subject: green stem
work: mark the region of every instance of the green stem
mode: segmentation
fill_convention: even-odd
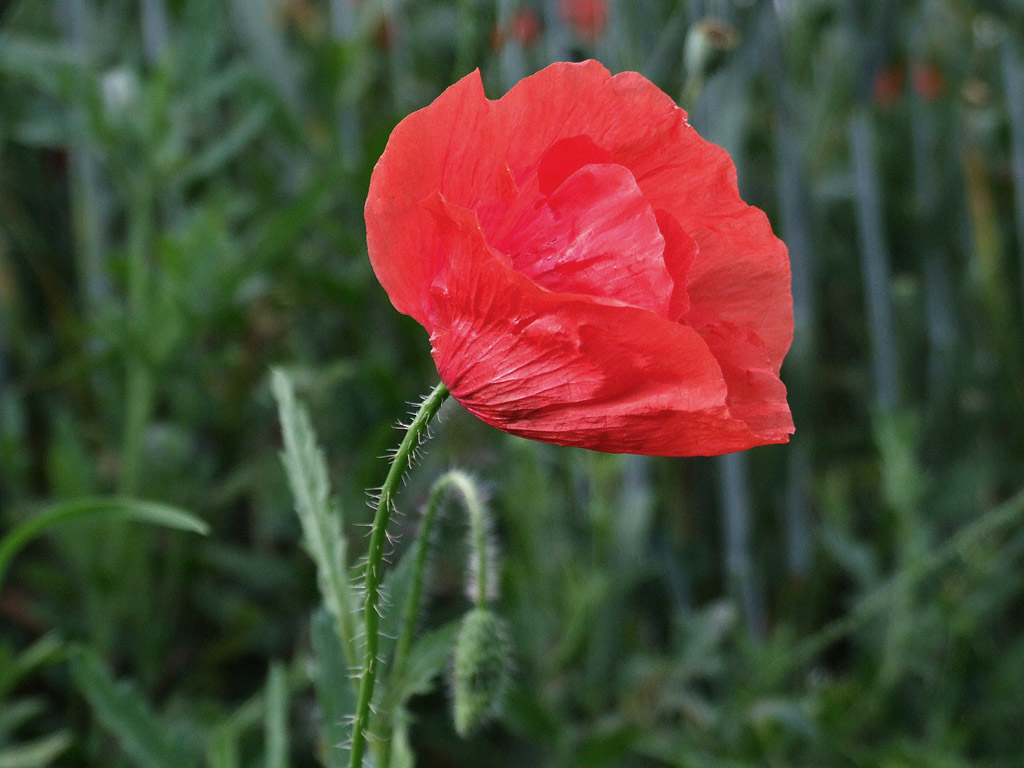
[[[122,468],[119,491],[123,494],[133,494],[137,492],[140,479],[142,444],[152,407],[153,393],[152,376],[141,350],[143,339],[142,329],[148,304],[149,282],[149,256],[153,219],[152,191],[146,180],[128,186],[133,198],[130,202],[127,283],[127,298],[128,320],[131,326],[130,343],[126,374],[126,406],[122,447]]]
[[[486,518],[482,500],[472,479],[461,470],[450,470],[440,477],[432,486],[415,544],[412,582],[403,610],[402,630],[397,640],[392,665],[392,677],[401,673],[410,652],[419,613],[428,556],[432,543],[434,526],[446,494],[455,490],[460,496],[469,518],[474,562],[475,600],[478,607],[487,605],[489,569],[488,557],[489,553]],[[379,768],[390,768],[392,749],[392,735],[393,719],[389,719],[386,725],[387,731],[383,736],[379,758]]]
[[[440,383],[422,403],[406,433],[393,459],[378,501],[373,522],[365,573],[365,596],[363,612],[365,641],[364,656],[351,744],[350,768],[361,768],[366,742],[366,729],[377,673],[378,659],[380,584],[384,545],[394,497],[401,481],[411,462],[413,452],[425,436],[427,427],[449,394],[445,383]]]

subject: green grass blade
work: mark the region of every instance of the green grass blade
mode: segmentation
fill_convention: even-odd
[[[275,663],[271,667],[266,688],[265,730],[266,734],[266,768],[288,768],[288,699],[289,695],[286,669],[281,663]]]
[[[10,747],[0,750],[0,768],[42,768],[50,765],[63,753],[68,749],[72,742],[72,737],[68,731],[60,731],[27,743]]]
[[[206,535],[209,531],[208,524],[191,514],[172,506],[130,498],[112,497],[97,497],[76,500],[58,504],[17,526],[0,541],[0,586],[14,556],[31,541],[50,528],[65,521],[105,516],[155,524],[179,530]]]
[[[237,733],[233,728],[223,725],[214,729],[207,750],[206,764],[208,768],[240,768],[241,764],[239,754]]]
[[[4,700],[8,693],[21,681],[40,668],[47,665],[63,659],[64,647],[64,642],[58,633],[54,631],[43,636],[34,642],[8,663],[6,659],[0,662],[0,704]],[[0,709],[0,740],[2,740],[3,724],[6,709]]]
[[[89,702],[99,722],[113,734],[124,751],[136,764],[148,768],[182,768],[195,764],[190,756],[170,738],[167,727],[161,722],[132,682],[116,683],[98,655],[88,649],[80,648],[73,651],[71,657],[71,672],[77,686]]]
[[[12,741],[12,734],[18,729],[36,717],[47,711],[47,701],[41,697],[33,697],[29,698],[22,698],[9,703],[5,703],[0,710],[0,745]]]

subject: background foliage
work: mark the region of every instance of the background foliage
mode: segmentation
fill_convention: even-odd
[[[455,735],[444,681],[430,682],[446,658],[424,645],[422,675],[404,680],[409,740],[421,766],[1019,767],[1024,743],[1024,527],[1024,342],[1024,6],[1017,0],[528,2],[480,0],[7,0],[0,12],[0,531],[49,514],[70,518],[22,551],[0,586],[0,766],[334,766],[346,704],[333,685],[347,670],[299,538],[309,519],[294,515],[270,384],[270,366],[285,366],[312,416],[353,561],[365,547],[363,489],[380,483],[396,417],[436,381],[422,328],[391,309],[367,262],[361,209],[370,172],[395,122],[476,65],[493,97],[548,61],[595,56],[613,70],[638,69],[688,106],[696,129],[733,153],[745,199],[765,209],[792,252],[798,336],[784,370],[798,431],[791,444],[713,460],[660,460],[594,454],[529,443],[487,429],[451,403],[400,499],[395,560],[407,549],[431,481],[450,465],[468,469],[489,492],[501,590],[495,604],[511,632],[513,686],[498,721],[464,740]],[[453,514],[441,520],[422,630],[443,651],[454,619],[466,612],[464,522]],[[206,537],[126,521],[126,516],[200,529],[176,507],[207,522]]]

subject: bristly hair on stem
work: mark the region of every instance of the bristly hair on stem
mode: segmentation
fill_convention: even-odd
[[[426,436],[427,427],[449,394],[447,387],[441,382],[420,404],[393,458],[376,507],[367,557],[364,580],[365,593],[363,610],[364,630],[364,662],[362,667],[352,739],[349,768],[361,768],[367,737],[367,728],[378,667],[379,613],[381,575],[387,528],[392,513],[394,496],[413,459],[413,454]]]

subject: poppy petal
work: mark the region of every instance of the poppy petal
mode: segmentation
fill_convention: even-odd
[[[513,434],[552,443],[612,452],[636,452],[657,455],[704,455],[739,450],[767,442],[730,413],[726,400],[728,392],[721,369],[704,340],[692,329],[638,309],[584,296],[549,293],[504,264],[486,242],[474,212],[452,206],[437,195],[426,203],[448,242],[447,261],[432,290],[435,308],[431,341],[438,370],[455,398],[482,420]]]
[[[666,267],[673,280],[673,287],[669,304],[668,319],[678,320],[690,311],[690,303],[686,285],[689,270],[699,251],[696,241],[684,231],[674,216],[664,210],[656,210],[655,214],[659,228],[665,241],[664,259]]]
[[[549,195],[555,190],[570,176],[582,167],[592,164],[608,164],[612,162],[611,153],[597,146],[590,137],[581,135],[568,138],[557,142],[548,149],[540,159],[537,171],[540,194]]]
[[[745,328],[724,323],[720,323],[702,328],[700,334],[720,365],[728,388],[727,402],[732,416],[745,422],[756,435],[775,442],[794,432],[792,417],[786,399],[786,388],[774,370],[764,342],[756,333]]]
[[[529,126],[529,130],[518,130],[508,145],[509,168],[519,185],[550,147],[565,139],[584,134],[618,163],[629,167],[654,210],[667,210],[700,248],[687,279],[687,295],[699,324],[715,319],[750,329],[763,339],[776,373],[792,340],[792,305],[788,256],[785,245],[775,237],[764,213],[745,204],[739,196],[735,168],[724,149],[704,140],[688,125],[686,113],[655,85],[637,73],[627,72],[613,76],[599,63],[592,61],[575,64],[556,64],[520,82],[496,104],[507,126]]]
[[[431,105],[406,117],[395,129],[372,175],[365,210],[368,250],[373,269],[396,309],[423,323],[426,316],[427,291],[441,263],[444,244],[430,240],[430,217],[418,204],[434,190],[440,190],[451,202],[483,212],[492,207],[503,212],[517,195],[517,188],[494,145],[504,144],[496,134],[505,129],[492,119],[491,106],[484,94],[479,72],[472,72],[447,89]]]
[[[536,205],[520,207],[518,218],[503,225],[500,233],[487,238],[490,245],[510,257],[513,268],[548,290],[561,293],[576,293],[611,298],[667,317],[673,292],[673,280],[667,268],[664,254],[666,245],[656,217],[628,170],[621,165],[584,165],[570,175],[546,198]]]

